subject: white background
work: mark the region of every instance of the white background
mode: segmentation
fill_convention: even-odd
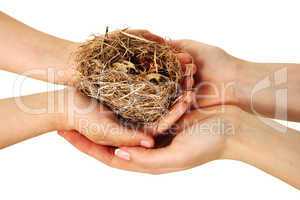
[[[145,28],[172,39],[189,38],[222,47],[235,56],[245,59],[261,62],[300,62],[300,29],[299,22],[300,18],[299,1],[264,1],[260,0],[242,1],[184,0],[180,1],[154,0],[143,1],[117,0],[80,1],[46,0],[41,1],[27,0],[1,0],[0,5],[1,10],[35,28],[60,37],[76,41],[81,41],[88,37],[91,33],[104,32],[106,24],[113,28],[123,28],[128,26],[132,28]],[[215,161],[188,171],[156,176],[122,171],[110,168],[95,160],[79,152],[53,132],[8,148],[0,151],[0,200],[17,199],[111,199],[222,199],[286,199],[293,200],[300,199],[300,192],[279,180],[251,166],[235,161]],[[0,98],[13,97],[13,83],[17,76],[6,72],[0,72]],[[39,81],[27,80],[23,90],[23,95],[47,90],[47,85]],[[300,124],[288,124],[300,131]]]

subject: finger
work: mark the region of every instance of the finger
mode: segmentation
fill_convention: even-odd
[[[212,136],[206,135],[201,135],[203,127],[200,127],[204,124],[198,123],[186,129],[175,137],[170,145],[164,148],[156,149],[146,149],[138,147],[123,147],[119,149],[117,153],[127,154],[127,157],[129,161],[136,164],[136,165],[144,168],[150,172],[158,173],[175,171],[180,170],[187,169],[199,164],[197,161],[201,155],[202,157],[201,163],[205,163],[211,159],[208,154],[201,154],[201,148],[205,148],[207,140],[201,140],[200,136],[206,138]],[[191,115],[192,118],[196,116]],[[198,118],[199,121],[202,120]],[[203,120],[205,116],[202,119]]]
[[[160,44],[164,44],[166,43],[165,39],[157,35],[150,32],[145,32],[143,35],[143,37],[149,40],[154,41]]]
[[[189,54],[194,58],[194,61],[192,61],[198,65],[200,65],[202,64],[202,60],[200,59],[200,55],[203,54],[203,50],[208,49],[206,48],[210,47],[209,45],[191,40],[175,40],[171,41],[168,41],[167,44],[173,47]]]
[[[180,53],[176,54],[176,55],[179,60],[181,64],[182,69],[185,73],[186,69],[186,65],[193,64],[193,59],[191,55],[187,53]],[[197,71],[197,67],[195,64],[192,69],[192,74],[194,75]]]
[[[179,49],[184,50],[185,49],[185,45],[183,44],[185,44],[185,40],[170,40],[166,42],[168,43],[168,44],[173,47]]]
[[[182,81],[182,85],[184,90],[191,90],[194,84],[194,76],[197,70],[197,66],[194,64],[193,63],[193,59],[191,55],[187,53],[178,53],[177,56],[180,61],[182,69],[184,72],[184,76]]]
[[[167,114],[167,115],[162,118],[158,123],[157,128],[155,131],[155,133],[162,133],[170,128],[184,113],[188,110],[191,105],[193,99],[193,95],[194,95],[192,91],[186,91],[176,104],[175,104]]]
[[[186,115],[185,114],[179,124],[180,125],[185,124],[182,122],[186,122],[184,132],[182,132],[175,137],[169,146],[163,148],[155,149],[148,149],[137,147],[122,147],[115,150],[115,154],[119,159],[116,160],[120,163],[118,164],[123,163],[119,160],[126,160],[127,166],[128,167],[130,162],[132,168],[144,171],[150,173],[162,173],[180,170],[189,168],[195,166],[195,159],[199,158],[199,156],[195,150],[195,149],[200,148],[205,145],[205,141],[200,142],[198,140],[199,133],[201,132],[201,123],[199,124],[200,121],[204,121],[210,119],[211,116],[215,114],[215,112],[204,112],[194,111]],[[213,108],[206,108],[205,111],[212,111],[221,112],[222,107],[218,106]],[[201,142],[204,144],[201,146]]]
[[[141,36],[146,39],[152,41],[162,44],[166,43],[165,39],[164,39],[161,37],[155,34],[154,34],[147,30],[135,29],[130,29],[125,31],[128,33],[133,34],[139,36]]]
[[[175,171],[179,170],[180,166],[182,165],[181,158],[181,149],[176,149],[176,145],[172,146],[172,143],[171,145],[164,148],[152,149],[148,149],[137,147],[123,147],[119,149],[116,149],[115,154],[118,157],[123,160],[122,155],[120,158],[120,154],[128,154],[129,158],[130,159],[126,161],[134,164],[133,165],[137,168],[142,169],[146,172],[154,174]]]
[[[184,72],[185,70],[185,65],[188,64],[192,63],[193,61],[193,59],[191,55],[187,53],[180,53],[176,54],[176,55],[180,62],[182,66],[183,70]]]
[[[148,148],[153,147],[154,143],[154,141],[151,135],[145,133],[138,129],[134,127],[130,128],[120,125],[117,121],[113,123],[111,122],[106,124],[102,122],[101,129],[85,130],[84,130],[83,134],[88,138],[97,143],[106,142],[107,142],[112,146],[142,146]]]
[[[192,40],[182,39],[184,40],[182,40],[173,40],[167,41],[168,44],[173,47],[187,52],[190,53],[194,52],[193,51],[197,50],[198,46],[192,44],[196,42]],[[197,44],[201,44],[203,43],[197,42]]]
[[[132,129],[122,127],[122,129],[125,129],[121,132],[120,133],[122,134],[112,134],[110,138],[109,136],[108,139],[109,141],[113,141],[114,146],[142,146],[148,148],[150,148],[154,146],[154,141],[153,137],[149,134],[143,132],[136,128],[132,128]]]
[[[182,81],[182,85],[184,90],[192,90],[194,83],[194,76],[193,76],[196,72],[196,65],[194,64],[186,64],[185,67],[185,73]]]

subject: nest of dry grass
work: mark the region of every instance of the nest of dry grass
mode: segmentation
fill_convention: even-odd
[[[179,85],[182,78],[182,73],[179,61],[175,54],[176,50],[166,44],[160,44],[146,39],[139,35],[129,33],[125,30],[105,34],[105,36],[94,36],[80,47],[76,53],[76,64],[78,74],[76,87],[84,94],[98,100],[103,104],[107,106],[125,122],[143,125],[154,123],[167,113],[179,94]]]

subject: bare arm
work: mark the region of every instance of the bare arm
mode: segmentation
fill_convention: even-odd
[[[19,98],[13,98],[0,100],[0,148],[2,148],[42,134],[50,131],[59,130],[75,130],[79,131],[86,137],[96,143],[115,146],[120,146],[124,145],[133,146],[141,145],[145,147],[150,147],[154,144],[151,136],[143,133],[138,130],[129,129],[120,125],[112,112],[108,110],[93,100],[81,95],[73,89],[68,88],[63,90],[26,96]]]
[[[225,158],[228,158],[242,161],[254,166],[278,178],[299,189],[300,189],[300,133],[292,129],[289,129],[271,120],[265,118],[263,122],[258,118],[245,113],[243,115],[241,124],[237,134],[228,139],[228,151],[230,155],[225,155]]]
[[[273,118],[292,121],[300,121],[300,81],[299,77],[300,73],[300,64],[289,64],[283,63],[279,64],[271,63],[255,63],[244,61],[238,61],[237,68],[236,83],[236,94],[239,107],[249,112],[256,114],[261,114]]]
[[[14,98],[4,99],[0,101],[0,111],[1,115],[0,122],[1,120],[0,135],[0,149],[5,147],[22,141],[39,135],[43,133],[55,130],[59,128],[58,123],[59,115],[56,113],[51,113],[47,110],[48,102],[47,93],[40,93],[42,94],[33,95],[15,99]]]
[[[178,40],[171,43],[173,45],[186,51],[193,57],[194,61],[198,68],[195,78],[196,79],[195,90],[197,98],[197,105],[194,107],[203,107],[226,104],[235,105],[251,113],[263,115],[273,118],[294,121],[300,121],[300,81],[299,77],[300,73],[300,64],[276,63],[256,63],[250,62],[236,58],[230,55],[222,49],[195,41],[189,40]]]
[[[171,144],[163,148],[150,149],[146,149],[139,147],[121,147],[115,151],[115,157],[108,163],[102,158],[109,157],[113,157],[112,153],[100,151],[96,145],[82,137],[76,132],[72,131],[59,133],[80,150],[114,167],[131,170],[157,174],[183,170],[197,166],[213,160],[222,159],[231,159],[241,161],[254,166],[300,189],[300,133],[292,129],[288,129],[269,119],[262,120],[256,116],[250,114],[235,106],[218,106],[208,108],[201,110],[195,110],[185,115],[179,122],[177,128],[177,133]]]
[[[2,69],[20,74],[27,73],[26,75],[39,79],[48,81],[48,73],[53,73],[56,79],[52,80],[49,80],[57,83],[65,83],[71,82],[72,68],[72,62],[70,58],[72,53],[77,46],[77,43],[58,38],[36,30],[20,22],[1,12],[0,13],[0,68]],[[47,72],[50,67],[53,72]]]

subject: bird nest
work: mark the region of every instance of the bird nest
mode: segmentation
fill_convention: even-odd
[[[125,122],[143,125],[154,123],[166,114],[179,95],[179,88],[182,77],[182,72],[179,60],[176,56],[176,50],[168,45],[150,41],[140,35],[127,32],[128,31],[124,30],[105,34],[105,36],[93,36],[93,38],[82,44],[76,53],[76,66],[78,74],[76,86],[83,94],[96,99],[108,107]]]

